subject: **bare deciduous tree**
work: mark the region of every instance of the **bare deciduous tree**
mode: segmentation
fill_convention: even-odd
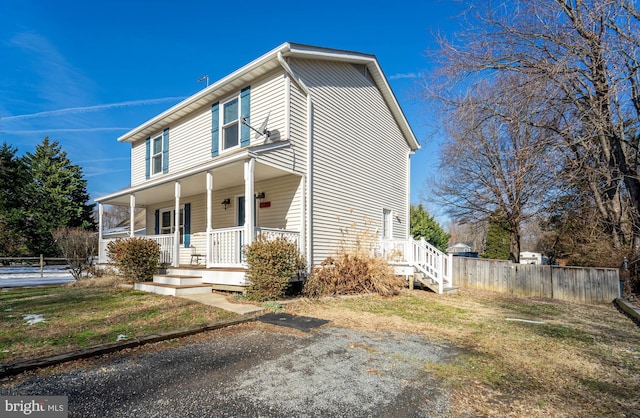
[[[564,157],[565,180],[568,184],[582,182],[586,187],[613,245],[620,250],[630,249],[633,254],[632,264],[640,259],[640,121],[640,14],[634,0],[558,0],[548,1],[526,0],[512,2],[490,1],[468,1],[467,29],[452,40],[442,39],[441,48],[436,56],[441,64],[437,80],[431,83],[440,89],[428,93],[443,99],[446,104],[458,104],[466,96],[468,86],[476,86],[479,80],[494,80],[509,74],[518,74],[520,82],[503,100],[511,99],[513,107],[521,107],[520,100],[537,91],[537,109],[524,122],[556,142],[555,152]]]
[[[518,89],[521,77],[507,74],[491,83],[479,83],[469,95],[451,106],[446,118],[446,128],[451,141],[444,143],[441,151],[440,176],[435,183],[434,194],[445,206],[450,215],[464,222],[487,222],[495,213],[501,213],[510,236],[510,260],[519,262],[521,232],[521,225],[541,209],[542,198],[549,190],[553,183],[555,166],[550,149],[552,144],[540,129],[531,126],[527,121],[530,114],[536,112],[536,97],[530,94],[519,98],[519,106],[513,107],[513,101],[518,94],[523,95]]]

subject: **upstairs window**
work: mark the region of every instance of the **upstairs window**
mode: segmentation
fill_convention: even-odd
[[[226,150],[238,146],[239,142],[240,125],[239,114],[239,101],[237,97],[222,104],[222,113],[223,117],[222,124],[222,150]]]
[[[212,157],[216,157],[222,152],[233,149],[237,147],[247,147],[250,143],[250,128],[246,125],[250,123],[250,87],[246,87],[237,94],[222,101],[214,103],[211,108],[212,120]]]
[[[154,175],[168,172],[168,159],[169,137],[169,130],[168,128],[156,136],[147,138],[145,146],[145,162],[146,160],[145,177],[148,179]]]
[[[163,154],[162,137],[163,136],[159,135],[152,139],[152,175],[154,175],[162,172],[162,156]]]

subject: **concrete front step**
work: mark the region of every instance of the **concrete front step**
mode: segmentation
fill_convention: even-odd
[[[180,286],[195,285],[199,285],[203,283],[202,276],[189,275],[171,274],[157,274],[153,276],[153,282],[155,283],[175,285]]]
[[[207,284],[178,285],[159,283],[139,282],[134,284],[134,289],[137,290],[164,295],[178,296],[205,293],[211,293],[213,290],[212,286]]]

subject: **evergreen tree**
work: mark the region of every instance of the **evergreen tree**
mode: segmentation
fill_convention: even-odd
[[[77,228],[88,230],[96,230],[96,225],[92,215],[94,204],[88,204],[89,198],[86,179],[84,181],[81,167],[73,165],[57,141],[50,142],[47,136],[37,148],[34,153],[27,152],[23,158],[28,170],[30,181],[27,186],[26,191],[27,204],[26,209],[26,222],[25,229],[27,240],[27,246],[32,254],[43,254],[47,256],[58,256],[59,250],[52,236],[52,232],[62,227]]]
[[[422,204],[416,206],[411,204],[410,211],[410,234],[416,239],[424,237],[426,241],[433,245],[440,250],[445,252],[447,248],[450,236],[428,212],[424,208]]]
[[[22,232],[23,223],[25,218],[24,207],[24,189],[26,182],[26,171],[22,160],[16,156],[17,149],[9,145],[5,141],[0,148],[0,255],[7,256],[23,255],[26,251],[24,244],[25,240]]]
[[[510,259],[510,238],[508,222],[501,215],[494,214],[489,221],[489,222],[485,244],[485,251],[481,254],[481,258],[506,260]]]

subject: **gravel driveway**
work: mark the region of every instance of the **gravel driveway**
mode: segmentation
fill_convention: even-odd
[[[51,374],[38,373],[0,385],[0,395],[65,395],[69,397],[69,417],[306,417],[311,416],[334,417],[424,417],[450,415],[450,410],[445,388],[425,370],[425,365],[449,360],[456,354],[448,347],[434,344],[417,335],[401,333],[364,333],[349,329],[326,326],[311,333],[292,332],[282,327],[255,323],[232,327],[185,339],[175,343],[137,349],[66,367]]]

